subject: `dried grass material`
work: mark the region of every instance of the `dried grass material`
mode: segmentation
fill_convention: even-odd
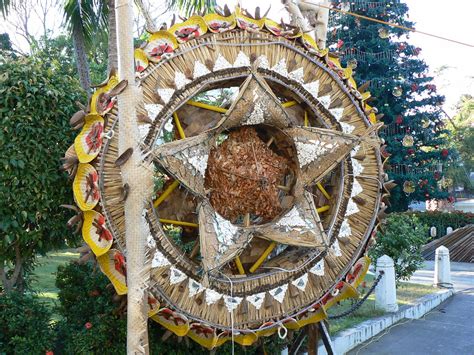
[[[228,137],[221,145],[212,149],[209,158],[205,181],[206,188],[211,190],[210,201],[214,208],[225,218],[232,221],[248,213],[261,218],[266,222],[273,219],[282,212],[280,197],[281,193],[277,185],[283,185],[290,163],[288,158],[274,153],[258,135],[256,130],[252,127],[243,127],[231,132]]]

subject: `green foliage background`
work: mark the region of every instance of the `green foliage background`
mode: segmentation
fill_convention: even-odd
[[[75,101],[85,101],[85,97],[77,81],[61,62],[53,59],[47,60],[40,55],[36,57],[13,57],[2,51],[0,58],[0,233],[0,265],[12,266],[19,261],[15,254],[15,246],[19,246],[24,274],[32,267],[37,254],[42,254],[54,248],[62,247],[65,243],[74,242],[76,238],[64,226],[70,216],[58,204],[72,202],[72,195],[66,175],[60,171],[60,159],[73,141],[74,135],[69,126],[69,119],[76,110]]]
[[[424,225],[416,216],[412,215],[400,214],[393,213],[388,216],[383,225],[379,228],[376,238],[376,243],[369,251],[369,255],[374,262],[383,255],[387,255],[394,260],[397,281],[409,279],[416,270],[421,267],[424,260],[421,254],[421,247],[428,241],[428,226]]]

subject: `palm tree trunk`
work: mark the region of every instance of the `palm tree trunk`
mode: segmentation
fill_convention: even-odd
[[[73,39],[73,43],[75,51],[76,62],[80,83],[81,87],[87,92],[88,96],[90,95],[90,90],[91,84],[89,66],[87,58],[86,48],[83,33],[80,31],[73,31],[72,35]]]
[[[150,273],[150,261],[145,257],[146,245],[147,227],[142,215],[146,203],[151,200],[153,186],[152,169],[144,166],[145,162],[142,161],[139,143],[139,135],[136,114],[136,105],[138,89],[135,83],[133,29],[133,0],[116,0],[116,20],[118,51],[118,72],[120,79],[128,80],[128,86],[118,97],[119,123],[119,154],[123,154],[128,148],[133,148],[133,152],[130,158],[121,168],[123,184],[129,184],[129,195],[124,203],[125,217],[125,232],[127,256],[127,354],[148,354],[148,343],[146,299]]]
[[[112,68],[118,68],[117,45],[116,20],[115,11],[115,0],[108,0],[107,5],[108,3],[108,30],[109,34],[108,43],[108,69],[109,73]]]

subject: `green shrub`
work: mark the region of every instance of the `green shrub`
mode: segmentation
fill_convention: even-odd
[[[424,260],[421,254],[421,248],[426,242],[428,238],[427,233],[428,227],[420,222],[416,216],[404,214],[395,214],[390,214],[383,225],[377,233],[376,243],[369,251],[369,255],[374,261],[378,258],[385,254],[391,257],[394,261],[397,281],[410,278],[413,273],[421,266]]]
[[[432,211],[428,211],[424,212],[405,212],[409,216],[416,216],[420,221],[422,223],[426,225],[430,228],[434,226],[437,230],[436,237],[431,237],[429,229],[426,233],[429,237],[429,241],[430,240],[442,237],[446,235],[446,231],[447,227],[452,227],[454,230],[465,226],[470,224],[474,224],[474,213],[463,212],[459,211],[450,212]]]
[[[54,340],[54,335],[53,330],[50,324],[50,313],[48,309],[36,296],[32,295],[23,294],[16,292],[11,292],[7,294],[0,294],[0,354],[44,354],[53,348]]]

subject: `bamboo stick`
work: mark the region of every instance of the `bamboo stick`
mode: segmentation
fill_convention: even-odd
[[[181,221],[165,219],[160,218],[159,221],[164,224],[168,224],[184,226],[195,228],[198,228],[199,226],[198,224],[190,222]]]
[[[209,110],[221,113],[226,113],[227,111],[227,109],[199,102],[193,101],[189,100],[191,101],[187,101],[187,104],[193,106]]]
[[[271,242],[271,243],[265,250],[262,254],[252,266],[249,270],[252,274],[253,273],[258,269],[268,256],[273,250],[276,247],[277,243],[275,242]]]
[[[176,180],[170,185],[169,185],[167,189],[156,199],[154,203],[154,207],[157,208],[173,191],[179,186],[180,182],[177,180]]]

